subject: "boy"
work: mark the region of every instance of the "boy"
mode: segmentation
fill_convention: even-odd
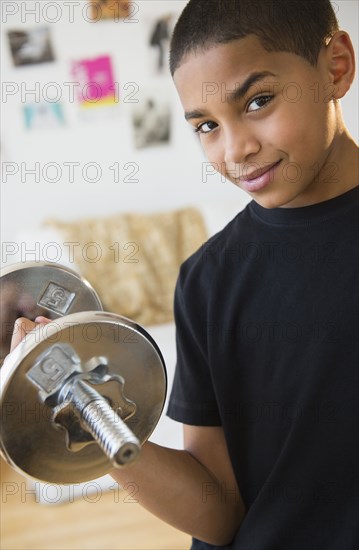
[[[348,34],[340,31],[329,0],[215,0],[190,0],[179,20],[172,39],[171,70],[187,119],[197,133],[209,160],[225,177],[251,195],[253,202],[182,266],[175,296],[178,361],[168,414],[184,424],[184,451],[172,450],[147,442],[137,463],[112,475],[119,483],[136,482],[138,500],[160,518],[193,535],[193,550],[223,547],[244,550],[353,550],[359,546],[358,469],[358,377],[356,340],[357,282],[356,274],[358,230],[357,148],[344,126],[338,100],[345,95],[354,77],[354,53]]]

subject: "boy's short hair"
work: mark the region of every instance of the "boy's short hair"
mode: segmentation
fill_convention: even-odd
[[[171,42],[170,63],[170,68],[172,76],[187,54],[200,51],[205,51],[214,45],[227,43],[253,34],[258,37],[263,47],[268,51],[284,51],[294,53],[306,59],[315,67],[321,47],[339,30],[338,22],[330,0],[190,0],[184,9],[175,27]]]

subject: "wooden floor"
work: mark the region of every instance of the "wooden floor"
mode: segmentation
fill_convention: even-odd
[[[26,493],[25,479],[11,469],[0,458],[1,466],[0,537],[0,550],[67,550],[113,550],[188,550],[190,546],[190,537],[176,530],[157,519],[130,499],[126,499],[126,494],[121,491],[102,494],[94,502],[81,498],[67,504],[37,504],[34,495]]]

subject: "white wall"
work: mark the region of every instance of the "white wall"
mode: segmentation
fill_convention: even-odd
[[[173,109],[172,140],[170,145],[138,151],[133,148],[130,104],[119,105],[118,115],[110,120],[94,123],[79,120],[77,104],[68,102],[68,94],[64,88],[63,102],[67,125],[59,130],[25,131],[21,109],[23,104],[20,92],[3,100],[1,141],[3,150],[3,161],[16,163],[19,171],[16,177],[10,177],[1,185],[1,237],[3,242],[14,241],[19,233],[30,232],[43,220],[52,217],[67,219],[131,210],[153,211],[206,201],[231,201],[234,208],[241,209],[244,199],[243,192],[216,176],[211,176],[205,184],[202,180],[202,165],[205,159],[192,133],[184,121],[182,111],[170,78],[152,76],[148,66],[148,52],[147,39],[149,18],[167,11],[180,13],[187,0],[138,0],[137,24],[108,21],[89,23],[82,15],[83,0],[75,12],[75,21],[69,21],[69,11],[64,0],[56,0],[62,9],[60,21],[53,23],[48,22],[53,16],[50,9],[38,24],[51,27],[56,58],[55,62],[15,68],[12,64],[6,33],[9,29],[31,28],[36,25],[34,17],[27,12],[36,3],[25,0],[16,2],[2,2],[2,83],[18,83],[20,90],[28,92],[39,81],[42,90],[46,83],[55,82],[61,85],[70,81],[70,61],[109,53],[112,57],[115,75],[121,90],[126,83],[133,82],[142,90],[148,86],[159,87],[159,93],[169,97]],[[358,3],[354,0],[336,0],[335,5],[342,27],[351,33],[357,51]],[[43,180],[36,184],[32,175],[21,174],[21,162],[27,169],[32,167],[38,161],[42,171],[50,161],[58,163],[62,170],[62,179],[55,184]],[[345,116],[354,138],[358,136],[357,86],[342,102]],[[98,183],[89,183],[81,175],[82,168],[89,162],[99,163],[103,174]],[[122,180],[130,172],[121,168],[130,161],[138,165],[138,183],[127,183]],[[5,17],[4,7],[8,4],[26,5],[26,12]],[[66,162],[79,162],[74,183],[69,183]],[[115,183],[113,173],[109,167],[118,162],[120,167],[120,183]],[[37,2],[42,6],[55,2]]]

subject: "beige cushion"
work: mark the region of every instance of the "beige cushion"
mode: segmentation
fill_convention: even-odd
[[[61,231],[65,243],[70,242],[74,251],[74,261],[83,276],[88,279],[100,296],[105,310],[115,312],[146,325],[164,323],[173,319],[173,302],[175,285],[181,263],[207,240],[207,231],[201,214],[195,207],[152,214],[120,214],[105,218],[84,219],[74,222],[51,220],[46,223]]]

